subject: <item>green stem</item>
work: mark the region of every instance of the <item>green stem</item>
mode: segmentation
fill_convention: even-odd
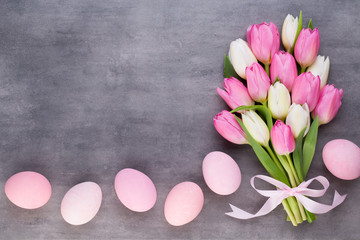
[[[284,156],[285,155],[278,155],[279,159],[284,167],[288,175],[290,182],[292,188],[293,188],[299,185],[298,180],[296,180],[297,176],[291,169],[291,165],[292,165],[291,159],[287,161],[286,160]],[[297,198],[296,200],[298,207],[297,211],[298,210],[302,219],[305,220],[306,220],[306,215],[303,207],[301,203],[300,203]]]
[[[278,159],[279,159],[289,178],[290,179],[291,187],[296,186],[296,182],[289,165],[282,155],[278,155]]]
[[[275,163],[281,171],[285,174],[285,172],[277,157],[276,157],[274,153],[271,149],[269,145],[265,146],[266,149]]]
[[[304,73],[306,69],[306,67],[302,67],[301,69],[301,73]]]
[[[293,54],[294,47],[291,47],[288,51],[288,53]],[[295,44],[294,43],[294,45],[295,45]]]
[[[296,199],[298,204],[298,208],[299,207],[302,218],[304,221],[307,220],[307,216],[305,212],[304,208],[300,201],[297,199]]]
[[[263,102],[261,102],[261,104],[267,108],[267,100]]]
[[[295,178],[296,184],[297,187],[300,183],[299,179],[296,173],[296,171],[293,164],[291,159],[289,155],[289,154],[284,155],[286,156],[290,169]]]
[[[296,182],[292,173],[290,172],[288,172],[289,178],[290,178],[290,182],[292,187],[296,187]]]
[[[289,217],[290,221],[292,222],[293,226],[297,226],[298,225],[294,215],[293,212],[292,212],[288,202],[285,198],[282,202],[282,204]]]
[[[291,209],[294,214],[295,218],[297,222],[297,223],[301,223],[303,222],[302,218],[303,219],[299,210],[299,207],[296,200],[295,201],[295,197],[289,197],[285,199],[289,200],[288,201]]]
[[[278,160],[274,153],[270,147],[271,146],[267,146],[266,148],[270,155],[274,160],[276,164],[280,165],[280,163],[281,162],[282,167],[278,167],[282,170],[284,168],[287,173],[289,177],[290,183],[292,187],[296,187],[298,185],[296,181],[297,175],[292,172],[291,167],[290,168],[291,163],[287,163],[283,158],[284,157],[279,155],[279,158],[280,162]],[[301,223],[303,221],[301,220],[306,220],[306,216],[302,205],[296,198],[296,203],[294,198],[290,200],[289,200],[292,211],[293,212],[294,212],[297,223]],[[297,203],[298,206],[294,205]]]
[[[269,70],[270,64],[265,64],[265,70],[268,76],[270,76],[270,68]]]
[[[290,154],[287,154],[285,155],[288,161],[289,166],[293,176],[295,177],[296,184],[295,184],[291,187],[295,187],[299,185],[300,183],[295,170],[291,159],[289,155]],[[302,219],[305,220],[307,219],[306,212],[305,214],[304,208],[298,199],[296,199],[301,215]]]

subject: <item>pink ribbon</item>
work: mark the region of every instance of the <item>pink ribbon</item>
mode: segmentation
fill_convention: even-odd
[[[320,197],[324,195],[330,185],[328,180],[324,176],[319,176],[303,182],[297,187],[291,188],[285,184],[277,180],[267,176],[261,175],[257,175],[251,178],[251,186],[260,194],[269,198],[261,208],[256,214],[251,214],[236,207],[230,204],[231,210],[233,211],[225,214],[238,219],[248,219],[265,215],[269,213],[277,207],[282,201],[288,197],[293,196],[297,198],[307,210],[313,213],[318,214],[322,214],[327,212],[331,210],[342,203],[346,199],[346,194],[341,196],[336,190],[333,201],[331,205],[322,204],[312,200],[305,196],[314,197]],[[254,181],[255,177],[261,179],[277,187],[277,190],[261,190],[257,189],[254,185]],[[323,187],[323,189],[311,189],[307,188],[314,180],[318,181]]]

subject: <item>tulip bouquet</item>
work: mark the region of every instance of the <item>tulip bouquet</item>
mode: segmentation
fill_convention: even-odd
[[[258,158],[272,178],[282,182],[291,188],[299,186],[305,179],[314,155],[319,125],[328,123],[334,118],[341,104],[343,90],[327,84],[330,62],[329,57],[318,56],[320,41],[318,28],[313,28],[311,18],[307,28],[303,28],[301,10],[299,17],[295,18],[289,14],[285,19],[282,29],[282,42],[286,51],[279,50],[280,46],[280,38],[278,30],[275,24],[271,22],[252,25],[247,30],[247,42],[239,38],[231,43],[228,56],[225,56],[223,89],[217,88],[218,93],[232,110],[228,111],[224,110],[215,116],[214,123],[216,130],[227,140],[236,144],[250,144]],[[307,210],[296,197],[290,196],[283,200],[282,204],[288,216],[288,220],[295,226],[306,220],[310,223],[317,218],[313,213]]]

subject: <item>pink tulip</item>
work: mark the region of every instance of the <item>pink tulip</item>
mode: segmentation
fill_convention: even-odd
[[[219,88],[216,89],[218,93],[228,105],[231,109],[237,108],[237,107],[245,105],[245,106],[254,105],[253,101],[249,95],[247,88],[240,81],[233,77],[229,79],[225,77],[223,85],[225,91]]]
[[[316,106],[316,107],[312,113],[312,119],[319,115],[319,124],[326,124],[332,120],[334,118],[338,111],[341,105],[341,100],[343,96],[343,91],[341,88],[340,90],[334,87],[334,85],[327,85],[325,86],[324,86],[320,93],[319,101],[318,102]]]
[[[268,65],[271,63],[271,59],[274,54],[279,51],[280,42],[279,33],[277,28],[275,24],[271,22],[267,23],[266,22],[256,25],[256,24],[249,26],[247,30],[247,41],[252,51],[258,60],[263,63]]]
[[[290,91],[292,90],[292,86],[294,81],[297,76],[297,68],[295,60],[293,56],[287,52],[281,51],[277,52],[279,53],[275,53],[272,59],[270,69],[271,83],[275,83],[274,82],[277,76],[278,77],[281,83],[285,85],[286,88]]]
[[[318,101],[320,94],[320,80],[319,76],[315,77],[309,72],[305,72],[305,73],[300,74],[295,80],[293,84],[292,91],[292,102],[298,104],[302,104],[307,103],[310,112],[314,110]]]
[[[320,38],[319,33],[317,28],[316,27],[313,31],[309,28],[305,29],[302,29],[299,35],[295,45],[295,49],[294,54],[297,61],[303,69],[311,65],[315,60],[317,56],[319,50],[320,42]]]
[[[271,131],[271,140],[273,144],[275,151],[280,155],[286,155],[294,151],[295,149],[295,142],[294,137],[292,133],[291,128],[290,126],[284,124],[281,120],[277,120]]]
[[[268,91],[270,87],[270,79],[263,68],[258,62],[254,63],[249,67],[247,67],[245,71],[247,82],[248,91],[252,99],[258,102],[265,102],[267,99]]]
[[[217,114],[214,118],[214,125],[219,134],[227,140],[233,143],[238,144],[244,144],[248,143],[246,136],[246,135],[237,121],[234,115],[229,112],[225,110],[223,110],[223,111]]]

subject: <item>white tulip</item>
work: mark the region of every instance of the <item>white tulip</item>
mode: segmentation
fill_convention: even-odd
[[[254,62],[258,62],[256,58],[249,47],[246,41],[245,41],[240,38],[236,39],[236,40],[231,42],[229,52],[229,57],[232,64],[236,72],[241,78],[246,79],[245,71],[246,67],[251,66]]]
[[[285,48],[288,52],[291,49],[294,43],[298,26],[298,17],[294,18],[292,15],[288,14],[285,19],[283,24],[282,31],[282,41]]]
[[[246,128],[254,139],[260,144],[263,146],[268,146],[268,144],[270,137],[269,129],[261,117],[255,112],[251,110],[249,110],[242,114],[242,120]]]
[[[277,82],[273,85],[271,85],[268,94],[268,106],[273,118],[277,119],[284,120],[288,113],[290,107],[291,101],[289,92],[287,88],[282,83],[278,82]]]
[[[294,138],[297,138],[302,130],[306,127],[306,129],[304,135],[305,136],[309,130],[310,126],[310,114],[309,109],[307,103],[303,105],[293,103],[290,107],[289,110],[288,114],[286,118],[286,125],[289,125],[294,136]]]
[[[322,89],[327,83],[327,81],[329,73],[330,65],[330,61],[329,57],[326,57],[318,55],[315,61],[307,70],[307,71],[312,73],[315,76],[319,76],[321,81],[320,88]]]

